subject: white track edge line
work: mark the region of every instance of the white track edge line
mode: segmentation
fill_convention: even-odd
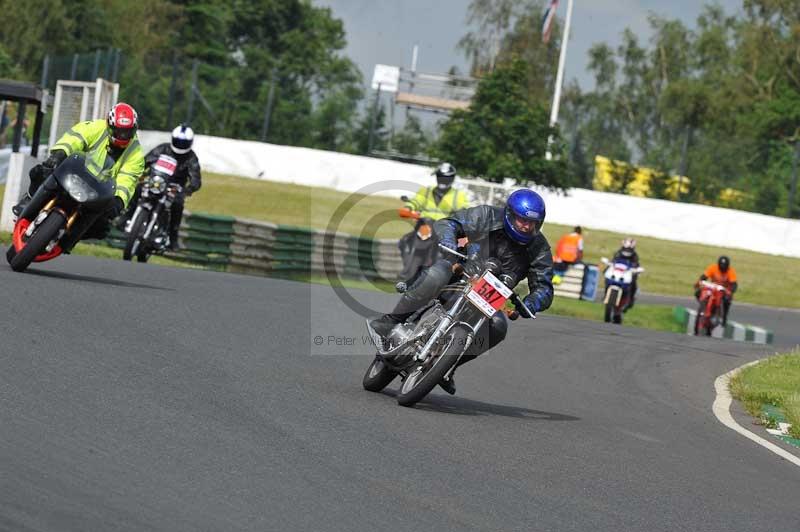
[[[731,378],[737,373],[743,369],[759,362],[759,359],[734,369],[716,378],[714,385],[716,392],[716,396],[712,406],[712,411],[719,421],[724,425],[774,453],[793,464],[800,467],[800,458],[744,428],[736,422],[730,413],[730,406],[732,402],[732,398],[729,391],[729,383]]]

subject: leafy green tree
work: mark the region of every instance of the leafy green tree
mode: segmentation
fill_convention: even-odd
[[[558,51],[560,47],[561,30],[559,20],[554,20],[549,43],[542,43],[541,23],[544,12],[544,2],[540,0],[472,0],[468,9],[468,22],[474,29],[467,33],[459,42],[459,47],[472,62],[471,75],[480,77],[491,71],[497,66],[518,57],[525,61],[526,67],[526,82],[531,98],[548,103],[552,93],[556,75]]]
[[[565,158],[557,157],[551,161],[546,160],[545,154],[548,146],[548,137],[552,135],[555,140],[552,149],[557,155],[563,153],[558,131],[548,125],[549,116],[546,109],[538,102],[532,101],[527,90],[527,65],[518,57],[509,62],[499,65],[493,72],[482,79],[469,108],[454,112],[442,126],[441,135],[433,150],[435,156],[441,159],[454,161],[462,173],[482,177],[491,181],[500,182],[508,176],[520,183],[535,183],[554,188],[566,188],[573,184],[567,171]]]
[[[61,0],[0,0],[0,13],[2,13],[2,24],[0,24],[0,42],[10,58],[14,70],[18,70],[25,79],[34,80],[41,69],[42,60],[46,53],[67,53],[74,44],[72,32],[74,25],[69,12]]]

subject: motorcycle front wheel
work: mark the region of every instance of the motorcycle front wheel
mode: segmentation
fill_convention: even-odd
[[[7,255],[12,270],[19,272],[24,271],[36,257],[42,253],[50,242],[57,236],[59,232],[66,224],[66,219],[60,211],[53,210],[42,223],[38,226],[22,248],[17,252],[13,254],[9,251]]]
[[[701,305],[698,309],[695,320],[694,325],[694,335],[696,336],[700,335],[700,331],[704,329],[703,323],[705,319],[704,310],[705,306]]]
[[[441,347],[437,349],[439,353],[434,353],[426,363],[413,368],[403,382],[397,397],[398,404],[402,406],[412,406],[424,398],[442,379],[458,360],[458,358],[465,349],[468,332],[463,327],[455,326],[448,331],[440,341]]]
[[[150,214],[148,210],[142,209],[131,223],[131,226],[123,253],[123,260],[130,261],[133,256],[138,256],[141,251],[142,245],[141,233],[147,218],[146,214]]]

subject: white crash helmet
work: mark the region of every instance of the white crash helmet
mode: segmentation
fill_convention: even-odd
[[[189,152],[192,148],[194,137],[194,132],[187,124],[181,124],[172,131],[171,146],[173,152],[177,154],[184,154]]]
[[[454,182],[456,175],[456,168],[451,164],[446,162],[438,166],[434,173],[436,177],[438,189],[448,189]]]
[[[622,240],[622,247],[623,249],[627,249],[634,250],[636,246],[636,240],[632,238],[629,237]]]

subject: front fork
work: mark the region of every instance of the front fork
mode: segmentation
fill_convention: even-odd
[[[448,311],[439,323],[424,346],[414,357],[416,361],[422,361],[426,360],[432,348],[450,328],[455,321],[455,317],[461,309],[465,303],[466,299],[463,295],[453,305]],[[485,322],[487,317],[483,316],[478,321],[475,326],[471,326],[473,332],[467,336],[464,347],[459,354],[458,360],[460,360],[471,344],[478,331]],[[448,372],[446,377],[448,378],[453,372],[459,361],[457,361]]]

